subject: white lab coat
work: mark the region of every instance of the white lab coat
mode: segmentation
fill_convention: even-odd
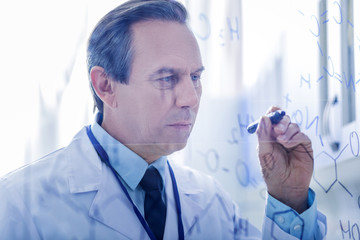
[[[2,239],[116,239],[148,239],[147,235],[134,212],[131,205],[121,189],[111,170],[102,163],[87,136],[85,129],[82,129],[67,147],[59,150],[29,165],[6,176],[0,182],[0,231]],[[212,178],[185,167],[172,164],[177,182],[180,198],[185,239],[261,239],[261,233],[254,227],[239,217],[237,207]],[[166,170],[167,215],[164,239],[178,239],[177,218],[169,169]],[[268,240],[272,234],[278,239],[295,239],[281,230],[271,220],[265,217],[263,232]],[[320,229],[324,233],[325,223],[319,220]]]

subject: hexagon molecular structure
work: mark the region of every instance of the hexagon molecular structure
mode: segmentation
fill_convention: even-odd
[[[314,159],[315,171],[314,169],[313,177],[314,181],[327,193],[337,181],[337,172],[336,159],[335,159],[327,153],[323,151],[323,152],[319,153]],[[327,164],[325,165],[331,167],[325,171],[321,171],[317,168],[316,167],[317,163],[321,163],[319,162]]]

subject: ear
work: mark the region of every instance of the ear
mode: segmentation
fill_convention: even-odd
[[[108,76],[103,68],[99,66],[95,66],[91,69],[90,74],[91,81],[94,89],[99,98],[103,101],[104,105],[106,105],[112,108],[116,107],[115,94],[115,81],[114,81]]]

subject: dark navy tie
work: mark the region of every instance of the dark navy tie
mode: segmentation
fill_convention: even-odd
[[[145,192],[144,210],[145,218],[150,228],[158,240],[163,239],[164,230],[166,217],[166,206],[163,200],[162,201],[162,196],[161,192],[163,189],[163,183],[160,175],[157,169],[153,167],[149,167],[145,173],[140,183],[141,186]]]

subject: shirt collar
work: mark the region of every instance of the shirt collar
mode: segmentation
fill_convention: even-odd
[[[153,166],[158,170],[161,176],[164,184],[165,182],[165,169],[167,158],[163,156],[158,159],[149,165],[145,160],[114,138],[109,134],[101,127],[97,121],[92,124],[91,129],[95,137],[102,147],[103,147],[109,158],[110,163],[127,185],[133,190],[137,187],[146,171],[148,167]],[[97,119],[102,119],[98,112]]]

